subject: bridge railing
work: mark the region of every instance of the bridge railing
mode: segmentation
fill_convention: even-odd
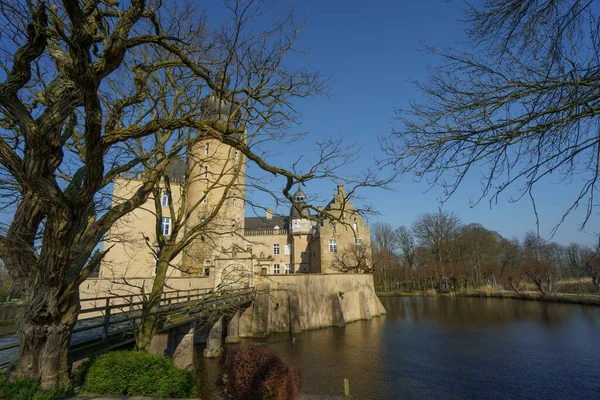
[[[87,298],[81,299],[81,302],[88,302],[87,306],[80,310],[79,326],[73,329],[72,334],[102,329],[101,334],[94,335],[94,340],[107,340],[110,336],[126,330],[131,330],[136,321],[142,318],[141,309],[145,303],[145,298],[149,295],[140,293],[136,294],[132,293],[128,295]],[[159,314],[171,313],[173,310],[182,309],[178,314],[192,313],[202,307],[203,301],[212,297],[216,300],[212,301],[213,307],[220,303],[225,303],[231,299],[251,292],[253,288],[240,288],[220,291],[215,291],[211,289],[197,289],[165,291],[162,295],[159,304]],[[14,342],[0,347],[0,353],[18,347],[19,342]],[[0,369],[5,368],[11,360],[0,356]],[[94,314],[91,318],[86,319],[80,317],[88,314]]]

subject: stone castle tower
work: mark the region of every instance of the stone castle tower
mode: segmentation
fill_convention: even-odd
[[[203,132],[196,133],[205,136],[187,155],[189,178],[189,188],[185,206],[193,224],[205,223],[201,234],[184,252],[181,268],[187,273],[196,275],[203,274],[214,265],[214,261],[223,249],[231,249],[234,245],[243,246],[244,220],[245,180],[246,165],[244,157],[240,152]],[[225,75],[217,75],[216,82],[221,84],[222,90],[216,90],[201,100],[201,112],[203,120],[235,128],[239,125],[240,113],[228,92],[229,78]],[[245,140],[242,133],[237,139]]]

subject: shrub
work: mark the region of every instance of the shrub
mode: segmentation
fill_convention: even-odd
[[[169,358],[137,351],[119,351],[102,354],[91,362],[84,378],[82,392],[112,395],[146,396],[153,397],[190,397],[195,395],[195,377],[191,372],[177,368]]]
[[[17,380],[13,382],[9,382],[6,376],[2,375],[0,378],[0,398],[7,398],[13,400],[51,400],[69,398],[73,393],[58,386],[49,390],[38,390],[38,383],[34,380],[26,378]]]
[[[301,376],[299,370],[289,366],[275,353],[263,348],[237,347],[224,353],[221,358],[220,363],[221,372],[217,384],[224,399],[273,400],[293,400],[299,396],[301,385]]]

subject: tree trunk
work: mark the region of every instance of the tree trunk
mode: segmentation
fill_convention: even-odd
[[[142,310],[142,314],[140,322],[135,332],[135,346],[136,350],[148,352],[154,334],[156,333],[158,321],[159,301],[154,301],[150,300],[148,303],[143,305]],[[160,300],[160,294],[158,298]]]
[[[160,306],[160,301],[163,294],[169,262],[173,258],[170,247],[166,248],[162,248],[157,265],[156,275],[154,279],[152,289],[147,302],[142,307],[142,313],[140,323],[135,332],[135,349],[143,351],[148,351],[150,345],[153,337],[158,327],[158,314]]]
[[[78,290],[73,290],[69,293],[61,293],[61,289],[49,287],[43,283],[29,290],[27,307],[22,315],[18,319],[18,327],[20,346],[20,355],[15,370],[11,373],[11,378],[32,378],[40,382],[40,389],[52,389],[57,383],[66,387],[70,385],[68,370],[68,353],[72,330],[77,321],[80,306]]]

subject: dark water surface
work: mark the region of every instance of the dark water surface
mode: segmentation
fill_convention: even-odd
[[[303,394],[343,394],[343,378],[349,378],[351,395],[359,399],[600,399],[600,307],[501,299],[457,298],[412,298],[392,297],[381,299],[389,314],[372,320],[350,323],[345,327],[314,330],[293,335],[277,334],[265,339],[244,340],[242,345],[263,346],[276,351],[289,363],[301,369],[303,377]],[[216,375],[216,361],[198,358],[197,368],[205,389],[204,398],[210,398]]]

